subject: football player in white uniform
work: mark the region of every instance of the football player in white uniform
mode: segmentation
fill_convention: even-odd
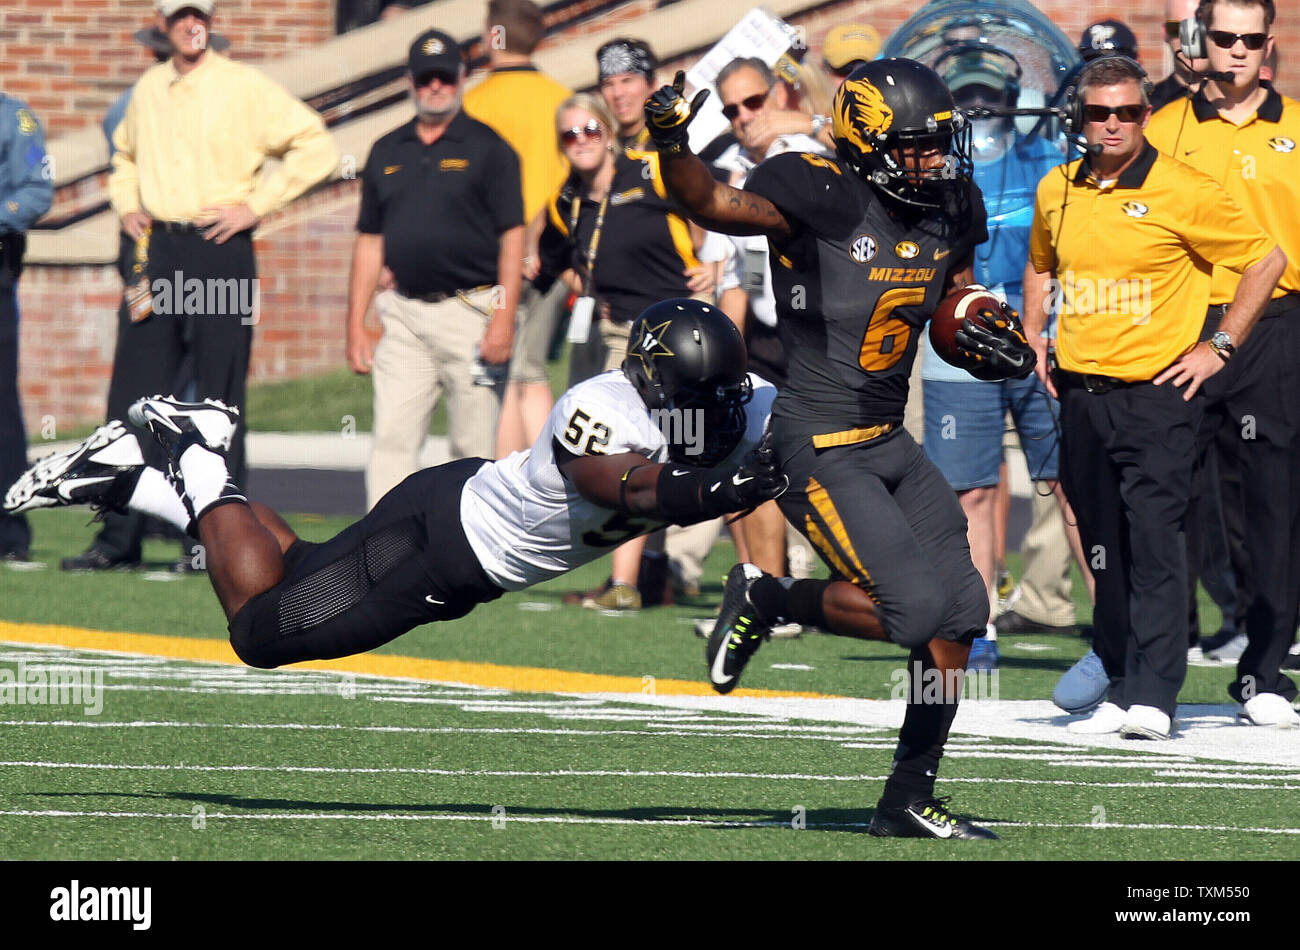
[[[534,447],[499,460],[465,459],[417,472],[391,491],[365,517],[324,543],[303,542],[275,512],[248,499],[230,480],[224,459],[239,413],[213,401],[191,405],[160,396],[138,400],[128,412],[131,423],[150,430],[169,451],[169,473],[144,466],[136,436],[120,421],[109,422],[78,446],[40,461],[8,488],[3,509],[12,512],[69,504],[130,508],[161,517],[195,533],[206,549],[209,577],[230,623],[231,644],[243,661],[258,668],[354,654],[378,647],[420,624],[462,617],[477,605],[568,571],[607,552],[618,543],[670,523],[688,524],[753,507],[780,494],[788,483],[761,440],[776,390],[746,372],[746,354],[739,332],[720,310],[694,300],[674,299],[651,306],[638,318],[623,367],[580,383],[560,397]]]

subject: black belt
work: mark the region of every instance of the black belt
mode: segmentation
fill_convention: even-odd
[[[1092,394],[1103,394],[1117,389],[1146,384],[1149,380],[1129,381],[1107,376],[1094,374],[1083,374],[1056,368],[1053,372],[1053,381],[1058,390],[1067,387],[1080,387]]]
[[[396,288],[398,294],[409,299],[416,300],[427,303],[439,303],[454,297],[476,293],[491,289],[493,285],[487,284],[471,288],[441,292],[434,292],[423,294],[414,293],[400,286]]]
[[[1285,313],[1300,307],[1300,293],[1290,293],[1280,297],[1271,299],[1260,315],[1260,319],[1272,317]],[[1212,321],[1216,329],[1218,324],[1227,314],[1229,303],[1209,306],[1207,313],[1207,321]]]
[[[164,231],[169,233],[192,234],[202,233],[204,229],[196,224],[188,222],[160,221],[153,221],[151,227],[156,230]]]

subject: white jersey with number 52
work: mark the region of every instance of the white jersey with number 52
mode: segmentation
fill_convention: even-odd
[[[464,532],[485,573],[504,590],[519,590],[564,573],[601,556],[620,543],[661,526],[658,522],[628,516],[585,500],[563,477],[556,463],[555,446],[575,455],[636,453],[655,463],[668,461],[668,439],[685,444],[687,465],[707,436],[693,413],[653,417],[623,373],[613,369],[576,385],[560,397],[533,447],[482,467],[465,483],[460,504]],[[760,441],[776,394],[774,386],[751,373],[754,396],[746,406],[747,425],[741,442],[723,464],[736,464]]]

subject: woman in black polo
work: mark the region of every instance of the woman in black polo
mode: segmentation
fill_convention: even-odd
[[[540,254],[548,271],[559,273],[576,295],[594,298],[590,332],[585,343],[576,343],[571,358],[570,385],[623,363],[631,321],[652,304],[671,297],[689,297],[695,292],[687,272],[701,267],[696,257],[689,224],[675,210],[660,178],[657,152],[618,149],[614,122],[601,98],[580,93],[564,100],[556,113],[558,145],[573,169],[563,188],[547,207],[547,225],[540,242]]]

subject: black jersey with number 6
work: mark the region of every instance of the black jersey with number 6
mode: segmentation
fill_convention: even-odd
[[[751,176],[745,188],[772,201],[792,225],[793,236],[783,241],[770,240],[771,270],[780,330],[789,360],[788,384],[778,397],[772,414],[812,434],[901,422],[919,335],[941,297],[949,272],[987,238],[983,197],[972,182],[966,200],[945,211],[909,209],[886,200],[842,162],[804,153],[787,153],[762,163]]]

